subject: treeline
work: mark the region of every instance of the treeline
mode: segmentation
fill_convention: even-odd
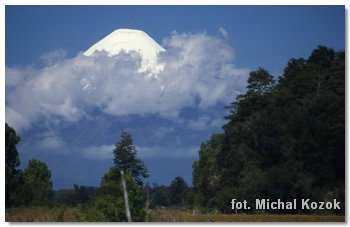
[[[18,168],[20,164],[20,160],[16,146],[19,143],[20,139],[15,130],[5,123],[5,154],[6,158],[5,165],[5,173],[6,171],[5,183],[6,199],[5,204],[6,208],[26,206],[26,207],[43,206],[51,207],[54,206],[74,206],[80,209],[80,215],[76,218],[80,221],[116,221],[114,222],[126,221],[126,217],[125,202],[121,185],[122,178],[121,173],[124,172],[130,210],[132,221],[144,221],[146,215],[143,182],[146,177],[148,177],[148,172],[142,161],[136,157],[137,153],[130,134],[126,132],[122,132],[121,139],[115,146],[113,151],[114,155],[114,164],[102,178],[100,187],[97,188],[93,187],[74,185],[74,190],[66,189],[54,192],[52,188],[51,172],[44,162],[34,159],[30,160],[27,168],[23,172]]]
[[[222,212],[232,212],[230,201],[234,198],[240,201],[247,200],[250,207],[255,207],[255,199],[264,199],[290,201],[294,199],[309,199],[315,201],[340,201],[342,209],[334,212],[345,213],[345,81],[345,55],[343,51],[337,52],[324,46],[320,46],[311,53],[308,59],[291,59],[284,70],[283,76],[276,81],[266,70],[261,68],[250,73],[246,93],[237,96],[236,100],[226,107],[231,112],[226,118],[227,122],[223,127],[224,133],[212,135],[210,139],[201,145],[199,153],[199,160],[193,163],[193,183],[195,194],[195,204],[199,206],[218,209]],[[280,210],[272,212],[288,212],[288,210]],[[298,212],[309,212],[302,210],[298,206]],[[243,212],[254,212],[254,210],[247,210]]]
[[[189,203],[187,194],[191,189],[187,184],[182,177],[178,176],[172,180],[169,186],[160,185],[154,184],[152,187],[147,184],[144,188],[144,196],[146,200],[146,204],[149,208],[153,209],[154,208],[167,207],[171,206],[172,207],[181,207],[188,206]]]
[[[97,190],[95,199],[92,200],[81,207],[81,211],[84,215],[84,221],[101,221],[116,222],[127,221],[124,196],[123,192],[122,183],[123,177],[121,172],[125,173],[124,178],[126,184],[130,210],[132,221],[144,221],[146,216],[145,206],[142,187],[144,183],[144,179],[148,177],[148,171],[141,160],[137,158],[137,153],[131,135],[124,131],[121,134],[121,139],[115,146],[113,151],[114,159],[114,164],[102,178],[100,187]]]
[[[6,208],[10,207],[27,206],[49,205],[53,194],[51,176],[51,172],[45,163],[35,159],[29,160],[28,167],[23,171],[19,169],[20,161],[16,146],[20,141],[20,137],[17,135],[15,130],[6,123],[5,126],[5,204]]]
[[[20,158],[16,146],[20,142],[20,138],[17,134],[15,130],[6,123],[5,126],[5,191],[5,207],[8,208],[24,206],[49,206],[62,205],[73,206],[78,204],[85,203],[96,196],[96,188],[94,187],[81,186],[74,184],[74,189],[64,189],[56,191],[53,190],[51,176],[51,172],[45,162],[35,159],[29,160],[27,168],[23,171],[18,168],[20,164]]]
[[[143,162],[137,158],[137,152],[133,143],[132,136],[128,133],[123,131],[121,134],[121,139],[115,146],[113,151],[114,157],[114,164],[102,178],[100,187],[83,186],[74,184],[74,189],[63,189],[56,191],[52,190],[51,172],[48,167],[44,162],[34,159],[30,160],[27,168],[23,171],[18,168],[20,164],[20,160],[16,145],[20,142],[20,137],[15,133],[17,132],[6,123],[6,140],[5,144],[6,162],[6,208],[19,207],[34,207],[38,206],[51,207],[57,206],[64,207],[75,207],[79,209],[79,215],[75,218],[79,221],[112,221],[116,222],[127,221],[124,195],[123,193],[121,172],[125,172],[125,179],[128,196],[129,207],[132,219],[132,221],[144,221],[146,217],[147,209],[170,206],[177,207],[182,207],[188,204],[186,195],[189,190],[187,183],[179,176],[174,179],[169,186],[163,186],[144,184],[144,180],[148,177],[148,171]]]
[[[96,197],[97,187],[90,186],[86,186],[74,184],[74,188],[72,189],[62,189],[55,191],[54,192],[53,200],[52,200],[55,205],[76,206],[76,205],[86,203]]]

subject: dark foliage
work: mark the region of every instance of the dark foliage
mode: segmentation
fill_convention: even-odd
[[[80,204],[86,203],[97,196],[96,195],[97,188],[95,187],[89,186],[85,186],[74,184],[74,188],[72,189],[62,189],[54,192],[54,201],[56,204],[60,204],[64,205],[73,206]]]
[[[200,151],[200,159],[193,164],[194,170],[193,174],[195,191],[201,196],[201,205],[218,208],[224,212],[232,212],[230,205],[231,199],[246,200],[253,206],[257,198],[287,201],[294,199],[308,198],[315,201],[329,201],[336,198],[343,205],[340,213],[344,213],[345,191],[345,52],[336,52],[329,48],[320,46],[312,52],[308,59],[291,59],[288,63],[281,78],[275,83],[272,76],[265,70],[260,68],[250,74],[246,93],[238,96],[228,107],[230,114],[225,118],[229,121],[224,126],[224,134],[221,142],[214,136],[207,142],[202,145]],[[212,183],[213,178],[219,180]],[[308,212],[300,210],[298,206],[299,212]]]
[[[186,182],[184,181],[182,177],[178,176],[171,182],[169,189],[169,193],[171,206],[172,205],[178,206],[182,206],[185,204],[187,191],[188,191],[188,186]]]
[[[17,132],[6,123],[5,122],[5,195],[5,203],[6,207],[11,207],[20,205],[22,202],[20,197],[21,191],[21,187],[23,183],[23,175],[22,170],[18,169],[20,162],[19,155],[16,146],[20,141],[20,137],[15,133]]]
[[[42,205],[46,205],[50,204],[53,194],[51,176],[51,172],[45,163],[35,159],[29,160],[28,167],[24,171],[24,182],[23,187],[25,202],[26,205],[35,205],[33,206]]]
[[[121,171],[125,171],[125,179],[127,188],[131,217],[133,222],[144,221],[146,215],[145,206],[145,202],[142,189],[143,179],[148,176],[147,168],[146,168],[141,160],[136,157],[137,153],[130,134],[126,132],[122,132],[121,139],[116,145],[113,151],[114,155],[114,166],[110,168],[108,172],[102,177],[101,185],[98,189],[95,198],[88,203],[82,206],[82,211],[85,215],[87,221],[102,222],[123,222],[127,221],[126,217],[122,185],[121,184]],[[80,195],[86,198],[82,192],[80,188]]]
[[[118,173],[121,169],[122,170],[127,173],[131,174],[138,184],[142,185],[143,183],[143,179],[148,177],[148,171],[143,162],[136,157],[137,153],[137,152],[134,145],[133,146],[133,141],[131,136],[128,132],[123,131],[121,135],[121,140],[115,145],[115,149],[113,150],[114,156],[114,161],[115,167]]]

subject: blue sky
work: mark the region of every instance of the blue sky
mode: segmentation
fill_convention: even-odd
[[[340,51],[345,47],[345,12],[342,6],[190,6],[10,6],[6,6],[6,121],[14,122],[15,127],[22,139],[18,147],[23,169],[29,159],[34,158],[44,160],[52,171],[55,188],[71,188],[74,183],[86,185],[98,185],[102,176],[112,164],[112,155],[108,152],[119,139],[120,132],[123,128],[131,133],[141,158],[150,170],[149,183],[168,184],[176,176],[181,175],[190,185],[192,176],[191,164],[197,159],[200,143],[209,138],[212,133],[221,132],[222,120],[226,113],[223,107],[235,98],[235,91],[244,92],[248,72],[262,66],[278,77],[290,58],[307,57],[317,45],[325,45]],[[185,67],[175,73],[167,70],[165,77],[179,88],[183,88],[182,93],[170,92],[160,108],[151,101],[157,99],[157,92],[153,89],[144,91],[154,92],[142,103],[142,83],[136,82],[134,91],[123,89],[123,93],[135,94],[134,104],[141,107],[127,107],[123,114],[112,108],[111,99],[118,108],[128,106],[118,99],[119,92],[107,93],[103,90],[90,97],[97,98],[92,101],[76,91],[71,75],[75,65],[87,61],[79,54],[119,27],[143,30],[158,43],[170,50],[176,46],[181,50],[167,57],[174,60],[180,52],[197,45],[204,60],[198,63],[205,69],[190,70]],[[46,93],[40,88],[33,87],[33,81],[46,81],[54,75],[61,83]],[[98,81],[103,85],[114,78],[109,72],[96,70],[82,69],[88,75],[107,73],[109,79]],[[55,66],[47,65],[47,56],[55,56]],[[190,66],[198,55],[189,55]],[[106,97],[104,105],[98,105],[101,97]],[[109,61],[97,63],[103,66],[113,64]],[[182,72],[190,72],[187,77],[178,74]],[[218,88],[222,88],[223,92],[214,95]],[[118,71],[122,65],[115,63]],[[22,100],[22,107],[18,105],[18,100]],[[221,81],[211,79],[219,76]],[[43,102],[45,108],[40,110]],[[125,80],[126,84],[134,84]],[[83,76],[81,72],[76,77]]]

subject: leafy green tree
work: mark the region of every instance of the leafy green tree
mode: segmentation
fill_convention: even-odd
[[[313,51],[308,59],[291,59],[284,70],[283,76],[275,83],[272,76],[263,68],[250,73],[246,93],[240,95],[227,107],[231,113],[225,118],[229,121],[224,126],[224,135],[215,158],[209,159],[215,161],[215,165],[208,164],[204,151],[208,151],[209,144],[201,145],[200,160],[194,163],[194,185],[200,195],[208,201],[212,201],[222,212],[232,212],[228,201],[233,198],[240,200],[246,199],[249,203],[253,203],[255,198],[268,198],[272,200],[280,199],[285,202],[294,199],[309,198],[316,201],[329,201],[335,198],[344,203],[345,199],[345,72],[345,51],[336,52],[330,48],[320,46]],[[200,185],[216,165],[220,176],[217,189],[213,194],[208,192],[209,185]],[[333,212],[345,213],[344,209]],[[298,212],[307,212],[298,207]]]
[[[77,203],[85,203],[90,199],[94,197],[95,197],[96,191],[97,190],[93,187],[90,187],[74,184],[74,193],[76,200]]]
[[[169,191],[168,187],[167,187],[163,185],[153,185],[153,188],[151,189],[150,196],[150,207],[151,207],[168,206],[170,205],[170,198]]]
[[[5,195],[5,203],[6,207],[10,207],[20,205],[21,203],[20,193],[21,187],[23,183],[22,175],[22,171],[18,168],[20,164],[20,160],[16,146],[20,141],[20,137],[15,133],[17,132],[6,123],[5,122]]]
[[[132,217],[132,221],[136,222],[140,222],[145,220],[146,215],[145,206],[145,202],[142,189],[139,185],[130,174],[126,174],[128,175],[125,175],[128,192],[129,203],[131,216]]]
[[[188,191],[188,186],[186,182],[184,181],[182,177],[178,176],[171,182],[169,189],[170,200],[172,205],[181,206],[182,206],[185,204],[187,191]]]
[[[98,196],[93,200],[88,203],[81,206],[81,211],[84,215],[82,221],[95,222],[121,222],[126,220],[123,207],[124,203],[122,197],[117,197],[111,196],[107,194],[103,194]]]
[[[272,75],[270,75],[268,71],[262,68],[259,68],[259,69],[250,73],[248,80],[248,87],[247,85],[248,90],[248,94],[252,93],[253,94],[262,95],[267,92],[271,91],[273,87],[275,82]]]
[[[54,194],[54,202],[57,204],[61,205],[75,206],[77,203],[76,197],[74,191],[75,190],[69,189],[60,189],[62,190],[55,191]]]
[[[262,68],[257,69],[259,70],[253,71],[249,74],[247,89],[249,90],[245,93],[237,96],[235,101],[228,106],[226,108],[230,111],[229,115],[224,118],[230,121],[223,127],[227,130],[233,127],[229,127],[231,123],[242,122],[246,120],[251,120],[246,123],[250,124],[253,119],[249,119],[251,115],[267,107],[269,103],[270,92],[271,93],[275,87],[275,81],[268,71]]]
[[[192,187],[190,187],[187,192],[186,195],[186,199],[185,203],[187,208],[192,209],[197,209],[201,207],[201,204],[203,200],[202,197],[199,192]]]
[[[62,189],[54,192],[54,202],[60,204],[68,205],[73,206],[79,204],[87,203],[90,200],[94,199],[96,196],[96,192],[97,188],[92,186],[85,186],[74,184],[74,188],[72,189]]]
[[[199,155],[199,160],[194,162],[192,167],[193,169],[193,183],[195,191],[200,195],[200,202],[203,207],[211,208],[215,206],[215,195],[219,187],[220,177],[221,177],[218,164],[217,159],[218,152],[223,148],[221,148],[223,141],[223,134],[213,134],[209,140],[201,144]]]
[[[26,196],[27,204],[34,205],[44,205],[49,204],[51,198],[53,194],[51,176],[51,172],[45,163],[35,159],[29,160],[28,167],[24,171],[24,185],[23,187],[25,191]]]
[[[103,176],[100,188],[98,189],[96,198],[86,205],[83,206],[83,211],[85,214],[87,221],[115,221],[119,222],[123,221],[127,221],[125,212],[123,192],[121,181],[121,173],[122,169],[125,173],[125,178],[128,194],[129,204],[132,221],[136,222],[140,221],[144,221],[146,215],[145,208],[145,203],[141,186],[143,182],[143,178],[148,177],[148,172],[142,161],[136,157],[137,153],[130,134],[123,131],[121,136],[121,140],[116,145],[113,151],[114,155],[114,166],[110,168],[108,172]]]
[[[115,167],[118,171],[122,170],[126,173],[130,173],[137,183],[141,185],[143,184],[143,179],[148,177],[148,171],[144,164],[141,160],[136,157],[137,153],[135,146],[133,145],[133,141],[131,136],[128,132],[123,131],[121,135],[121,139],[115,146],[114,151],[113,149],[114,157],[114,161]]]
[[[85,217],[86,221],[103,222],[126,222],[125,208],[124,203],[123,193],[121,185],[121,180],[119,172],[115,168],[111,168],[109,172],[105,174],[103,178],[101,183],[101,187],[98,189],[96,198],[87,203],[82,206],[82,212],[85,213]],[[144,201],[142,189],[140,187],[129,173],[124,176],[125,177],[128,193],[130,211],[133,223],[134,222],[144,221],[146,214],[144,207]]]

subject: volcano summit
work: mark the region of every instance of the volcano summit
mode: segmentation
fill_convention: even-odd
[[[87,50],[84,53],[85,56],[95,56],[100,52],[104,52],[111,57],[117,55],[123,51],[127,53],[137,52],[141,57],[141,66],[138,72],[149,72],[153,74],[157,74],[164,69],[164,65],[158,63],[158,54],[166,50],[162,47],[154,40],[148,35],[144,32],[140,30],[126,29],[117,29],[92,46]]]

